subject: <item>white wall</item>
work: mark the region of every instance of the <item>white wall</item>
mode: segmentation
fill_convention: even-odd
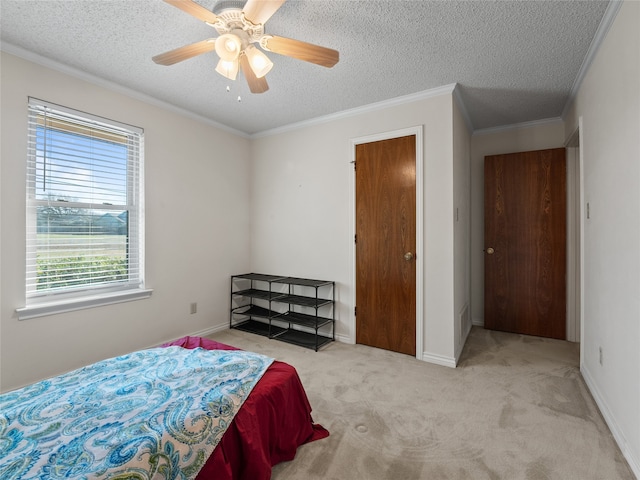
[[[471,205],[470,198],[471,167],[470,132],[462,112],[457,102],[453,103],[453,205],[454,237],[454,329],[452,337],[456,361],[459,357],[471,327],[471,301],[470,281],[471,257],[471,235],[470,230],[471,224],[470,209]]]
[[[488,155],[502,154],[562,147],[564,143],[564,123],[559,120],[533,124],[516,128],[499,129],[475,132],[471,139],[471,264],[472,320],[475,325],[484,325],[484,175],[484,157]]]
[[[454,367],[462,345],[454,336],[460,307],[469,301],[468,260],[454,260],[456,251],[464,256],[469,242],[465,221],[455,223],[454,195],[461,217],[468,217],[465,187],[468,177],[469,136],[450,87],[355,116],[347,115],[317,126],[249,140],[55,70],[2,53],[2,162],[0,223],[1,233],[2,284],[0,336],[1,390],[6,390],[104,358],[151,345],[176,337],[225,327],[228,320],[228,276],[250,270],[336,280],[338,284],[337,335],[343,339],[354,338],[353,289],[352,199],[350,139],[419,125],[423,130],[423,239],[425,245],[423,291],[424,317],[422,358]],[[146,284],[155,291],[150,299],[19,321],[14,309],[24,305],[26,113],[28,95],[145,128],[146,232]],[[198,301],[198,314],[189,315],[189,303]]]
[[[353,309],[354,302],[353,209],[353,178],[350,147],[352,139],[423,125],[424,197],[423,207],[424,271],[423,287],[424,317],[423,359],[449,365],[455,365],[454,319],[457,314],[454,304],[454,235],[453,98],[450,92],[401,104],[333,119],[321,124],[254,139],[252,147],[252,229],[251,262],[254,271],[277,274],[336,280],[339,304],[336,328],[337,336],[346,341],[355,340]],[[464,204],[464,193],[459,200]],[[463,147],[460,159],[465,155]]]
[[[582,84],[566,118],[566,137],[577,128],[580,116],[584,122],[580,137],[582,142],[584,202],[590,205],[590,219],[583,219],[584,236],[583,353],[582,372],[614,435],[636,475],[640,477],[640,172],[640,31],[640,2],[628,1],[623,3]],[[599,348],[603,351],[603,363],[599,363]]]
[[[0,256],[1,260],[0,337],[0,389],[4,391],[111,356],[150,346],[181,336],[228,325],[229,275],[249,269],[249,140],[217,129],[211,126],[2,52],[1,61],[1,153]],[[28,95],[141,127],[145,130],[146,228],[146,286],[155,289],[151,298],[137,301],[21,321],[17,319],[15,309],[25,305],[25,189]],[[198,314],[189,315],[190,302],[198,302]]]

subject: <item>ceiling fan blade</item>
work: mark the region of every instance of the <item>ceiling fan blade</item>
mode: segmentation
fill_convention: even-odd
[[[155,63],[168,66],[207,52],[211,51],[215,49],[215,39],[212,38],[181,47],[155,56],[152,59]]]
[[[261,46],[267,50],[276,53],[312,63],[329,68],[334,66],[339,60],[339,52],[335,50],[320,46],[297,40],[276,36],[265,36],[261,41]]]
[[[269,88],[268,84],[265,77],[257,78],[252,69],[245,53],[239,57],[240,66],[249,86],[251,92],[257,94],[266,92]]]
[[[259,24],[263,24],[281,7],[285,0],[247,0],[243,10],[245,18],[255,25]]]
[[[205,22],[211,23],[215,23],[218,21],[218,17],[212,12],[191,0],[163,0],[167,3],[176,7],[198,19]]]

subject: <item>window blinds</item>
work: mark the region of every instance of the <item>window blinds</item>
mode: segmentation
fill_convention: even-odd
[[[30,98],[29,103],[27,180],[27,260],[26,283],[27,299],[45,295],[89,292],[95,294],[97,289],[116,289],[137,288],[143,285],[143,188],[142,181],[143,133],[141,129]]]

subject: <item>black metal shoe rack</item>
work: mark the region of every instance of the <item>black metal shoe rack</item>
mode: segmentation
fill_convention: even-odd
[[[335,282],[292,277],[287,277],[254,273],[231,276],[231,296],[230,327],[316,350],[335,340]]]

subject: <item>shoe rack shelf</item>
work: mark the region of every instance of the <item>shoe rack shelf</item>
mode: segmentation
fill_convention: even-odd
[[[322,347],[335,340],[335,282],[304,278],[269,275],[257,273],[247,273],[231,276],[231,292],[230,327],[290,343],[318,351]]]

